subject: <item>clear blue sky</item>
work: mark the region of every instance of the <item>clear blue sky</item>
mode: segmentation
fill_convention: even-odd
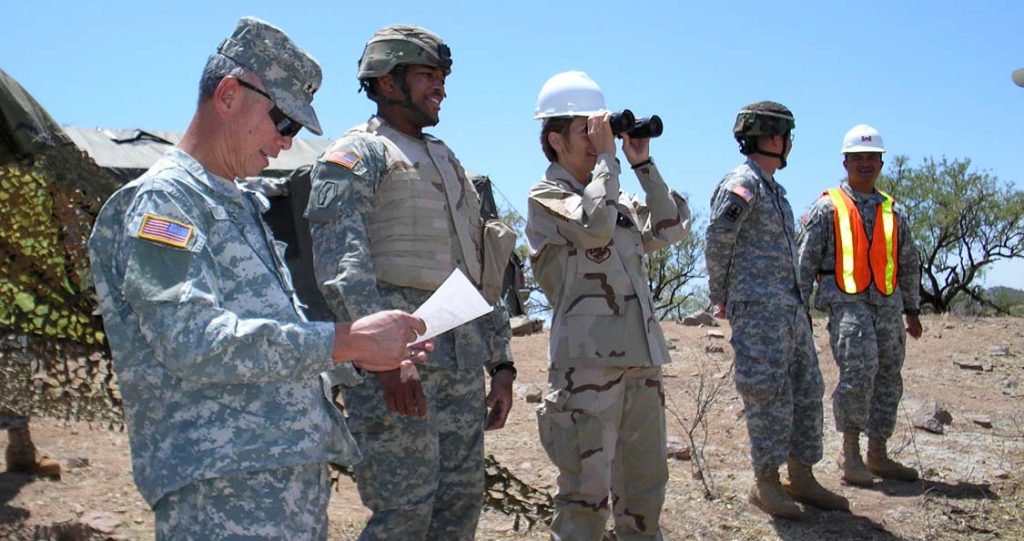
[[[876,2],[600,2],[538,1],[490,2],[213,2],[5,1],[2,8],[5,45],[0,55],[0,66],[22,83],[61,124],[88,127],[184,130],[194,110],[198,77],[206,59],[242,15],[254,15],[280,26],[323,64],[325,81],[314,103],[328,138],[369,117],[373,104],[356,92],[355,67],[365,41],[380,26],[393,23],[416,23],[440,33],[453,49],[454,66],[436,135],[447,141],[468,169],[488,174],[513,206],[523,212],[527,190],[547,166],[538,144],[539,123],[532,118],[537,93],[548,76],[569,69],[585,70],[603,87],[609,107],[659,114],[666,122],[665,136],[653,141],[652,154],[670,185],[690,196],[691,207],[705,215],[712,190],[722,175],[741,161],[730,131],[737,110],[746,103],[770,98],[788,105],[797,117],[796,141],[788,169],[778,174],[798,215],[827,187],[843,176],[839,146],[846,129],[863,122],[881,130],[890,154],[907,154],[915,166],[925,157],[971,158],[975,166],[1008,181],[1024,184],[1021,137],[1024,114],[1024,90],[1011,83],[1011,70],[1024,66],[1024,3],[1019,0]],[[1024,264],[1019,262],[992,270],[986,282],[1024,288]],[[636,180],[629,178],[623,188],[637,191]]]

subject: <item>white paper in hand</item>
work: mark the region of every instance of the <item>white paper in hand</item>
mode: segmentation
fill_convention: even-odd
[[[476,288],[462,272],[456,268],[434,293],[412,314],[422,319],[426,324],[426,332],[417,338],[418,342],[434,337],[488,313],[492,311],[492,306],[488,304]]]

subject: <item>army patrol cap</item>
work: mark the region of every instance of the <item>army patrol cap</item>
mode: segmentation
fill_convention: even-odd
[[[264,21],[250,17],[241,18],[232,35],[221,43],[216,52],[233,60],[259,77],[275,105],[289,117],[298,122],[317,135],[322,135],[322,130],[316,114],[311,104],[314,95],[321,85],[322,75],[320,66],[310,55],[300,48],[280,29]]]
[[[792,112],[781,104],[770,101],[762,101],[747,105],[738,112],[733,131],[736,138],[767,135],[766,136],[785,134],[795,128],[795,122]]]
[[[425,65],[442,69],[446,75],[450,74],[452,62],[450,49],[438,35],[422,27],[411,25],[389,25],[378,30],[367,42],[358,64],[358,80],[381,77],[388,74],[398,65],[411,64]]]

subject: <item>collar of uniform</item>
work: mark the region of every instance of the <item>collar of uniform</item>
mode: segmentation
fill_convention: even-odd
[[[872,193],[866,194],[853,190],[851,186],[849,185],[847,180],[844,180],[841,185],[841,188],[858,203],[867,202],[879,202],[882,198],[878,192],[877,188],[873,189]]]
[[[256,203],[258,214],[264,214],[269,210],[271,205],[268,198],[263,194],[257,191],[242,187],[239,187],[241,193],[249,196]]]
[[[545,173],[545,177],[550,180],[554,180],[569,184],[574,192],[581,193],[585,190],[585,186],[573,177],[574,176],[557,162],[551,162]]]
[[[423,133],[422,139],[418,139],[407,135],[398,130],[385,119],[378,115],[372,115],[366,125],[366,131],[375,134],[379,134],[383,130],[399,135],[413,141],[435,142],[439,140],[428,133]]]
[[[771,190],[779,193],[783,195],[787,194],[785,188],[772,177],[767,177],[755,160],[748,158],[746,164]]]
[[[235,182],[215,175],[207,170],[189,154],[176,146],[168,151],[165,156],[181,167],[188,171],[191,176],[217,194],[223,197],[228,201],[241,207],[243,205],[241,191]]]

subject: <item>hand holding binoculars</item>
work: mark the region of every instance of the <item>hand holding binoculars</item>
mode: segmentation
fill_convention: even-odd
[[[610,119],[611,128],[614,135],[619,135],[624,133],[631,138],[652,138],[659,137],[663,131],[663,123],[659,116],[655,115],[648,117],[637,118],[629,109],[625,109],[620,112],[612,113]]]

